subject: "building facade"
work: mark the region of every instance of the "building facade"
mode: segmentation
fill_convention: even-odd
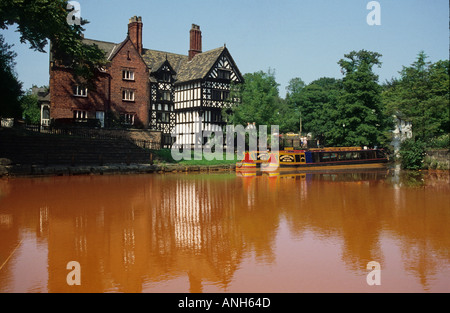
[[[169,146],[174,140],[171,134],[177,133],[177,142],[184,144],[193,144],[195,132],[212,129],[214,125],[221,126],[225,125],[221,112],[230,93],[231,83],[243,83],[243,77],[226,46],[202,52],[202,34],[199,26],[193,24],[189,34],[190,38],[190,48],[187,55],[178,54],[143,48],[143,18],[134,16],[129,20],[127,37],[122,43],[114,43],[88,39],[84,39],[85,44],[96,45],[104,51],[108,64],[106,68],[98,69],[94,80],[95,87],[88,89],[85,84],[76,80],[71,69],[50,57],[50,119],[55,120],[66,119],[81,122],[97,118],[101,127],[127,126],[161,131],[164,135],[164,145]]]

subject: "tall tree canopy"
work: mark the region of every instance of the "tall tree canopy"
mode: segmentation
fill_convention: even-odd
[[[269,132],[272,125],[278,125],[281,133],[296,131],[299,129],[299,113],[298,109],[293,102],[286,101],[279,97],[279,85],[276,81],[275,76],[275,72],[269,69],[268,72],[260,71],[253,73],[248,73],[244,75],[244,84],[234,85],[234,91],[229,98],[234,100],[239,99],[238,101],[229,101],[231,105],[222,112],[229,124],[247,126],[248,123],[253,124],[258,127],[260,125],[267,125]],[[293,79],[290,85],[292,87],[305,84],[299,79]],[[297,90],[289,90],[295,94]]]
[[[300,117],[302,122],[302,133],[311,133],[314,138],[318,139],[322,144],[326,142],[326,137],[330,136],[329,132],[334,124],[333,122],[337,116],[336,112],[337,98],[340,90],[341,82],[334,78],[323,77],[314,81],[307,85],[300,88],[299,79],[292,80],[288,88],[288,93],[285,101],[296,108],[297,129],[298,129]],[[298,88],[291,88],[292,84]]]
[[[11,50],[12,46],[5,43],[2,35],[0,33],[0,92],[1,96],[0,101],[0,117],[6,117],[21,118],[21,113],[19,99],[22,93],[22,83],[20,83],[14,70],[15,65],[14,58],[16,57],[16,53]]]
[[[263,125],[278,125],[279,120],[278,115],[280,101],[278,89],[279,85],[276,81],[274,72],[270,70],[267,73],[263,71],[252,73],[248,73],[244,75],[244,84],[235,85],[234,91],[235,95],[231,94],[230,99],[240,98],[238,103],[231,103],[231,107],[222,111],[229,124],[240,125],[246,126],[249,123],[255,123],[256,126]]]
[[[14,0],[2,0],[0,3],[0,29],[6,29],[12,25],[16,24],[19,32],[21,35],[20,39],[22,43],[29,43],[31,48],[44,53],[49,40],[52,44],[52,51],[57,59],[63,60],[67,62],[77,70],[77,74],[86,76],[86,78],[92,77],[95,68],[105,63],[105,57],[103,52],[97,47],[83,44],[82,39],[82,25],[89,23],[81,18],[80,23],[68,23],[69,8],[67,0],[36,0],[32,1]]]
[[[56,59],[64,61],[65,65],[71,66],[74,70],[76,76],[82,77],[86,80],[91,81],[94,76],[95,69],[104,65],[106,61],[104,53],[97,47],[83,44],[82,39],[82,25],[88,22],[82,19],[80,23],[68,23],[68,1],[64,0],[36,0],[32,1],[14,0],[2,0],[0,3],[0,29],[6,29],[12,25],[17,25],[17,29],[21,36],[20,39],[22,43],[28,43],[32,49],[41,52],[45,52],[45,48],[50,40],[52,44],[52,52]],[[15,90],[16,86],[6,86],[2,96],[11,97],[17,99],[18,97]],[[2,69],[0,80],[7,81],[9,74]],[[5,65],[9,68],[9,72],[14,72],[10,63]],[[4,54],[5,43],[2,42],[2,54]],[[7,50],[12,47],[9,45]]]
[[[416,60],[408,67],[404,66],[400,72],[400,78],[393,80],[386,85],[383,96],[388,108],[392,114],[396,114],[412,123],[413,136],[417,139],[427,141],[433,137],[448,133],[450,129],[449,94],[449,60],[441,60],[434,63],[429,62],[425,53],[422,50],[418,55]]]
[[[351,146],[374,146],[387,143],[388,138],[388,134],[392,127],[392,121],[391,117],[387,116],[382,102],[381,93],[381,87],[378,83],[378,76],[373,71],[374,66],[381,67],[380,53],[362,50],[357,52],[353,51],[343,56],[346,57],[338,62],[344,75],[342,82],[342,90],[339,96],[337,104],[337,118],[333,130],[330,134],[332,143],[336,145]]]
[[[22,110],[22,117],[26,123],[35,125],[39,125],[41,116],[41,110],[38,96],[39,90],[44,90],[47,94],[49,89],[47,85],[39,88],[34,84],[33,87],[25,92],[23,96],[20,98],[20,102]],[[33,89],[37,90],[33,93]]]

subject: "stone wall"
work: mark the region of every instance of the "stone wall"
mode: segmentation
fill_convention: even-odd
[[[448,162],[449,160],[450,154],[450,150],[444,149],[440,149],[438,150],[430,150],[426,152],[427,156],[428,156],[439,161]]]
[[[98,133],[98,135],[102,137],[121,138],[136,140],[141,141],[153,142],[156,146],[161,147],[162,132],[158,131],[135,129],[89,129],[89,134],[94,134]]]
[[[446,170],[450,169],[450,150],[446,149],[440,149],[438,150],[430,150],[426,152],[425,163],[425,167],[429,169],[437,169]]]

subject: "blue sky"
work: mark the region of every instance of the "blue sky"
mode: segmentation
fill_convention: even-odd
[[[298,76],[307,83],[322,77],[342,78],[338,62],[348,51],[365,49],[383,54],[382,67],[374,69],[380,78],[380,83],[397,76],[403,66],[408,66],[414,61],[419,51],[424,50],[432,62],[449,58],[449,0],[379,0],[381,11],[381,26],[369,26],[365,20],[370,11],[366,7],[370,0],[203,0],[149,0],[145,1],[129,0],[125,1],[109,0],[79,0],[82,17],[91,22],[86,26],[85,37],[104,41],[121,42],[126,38],[128,18],[135,15],[142,16],[144,25],[143,40],[144,48],[187,54],[189,47],[189,32],[192,22],[201,26],[204,51],[216,48],[226,44],[242,73],[275,70],[281,97],[285,96],[285,89],[290,79]],[[19,35],[12,26],[9,30],[0,30],[7,42],[15,45],[13,49],[18,53],[16,71],[25,88],[30,88],[32,84],[48,86],[48,54],[31,51],[28,45],[19,43]]]

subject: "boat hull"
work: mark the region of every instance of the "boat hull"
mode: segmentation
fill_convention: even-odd
[[[259,171],[268,172],[288,170],[303,171],[345,170],[360,169],[373,169],[386,167],[388,161],[388,157],[365,158],[327,161],[316,162],[306,161],[304,157],[304,151],[295,152],[289,151],[285,151],[278,153],[268,154],[265,160],[259,158],[251,157],[250,153],[245,157],[243,161],[236,164],[236,171],[243,172],[248,172]],[[362,152],[366,153],[366,151],[361,150],[357,151],[351,151],[350,154],[354,153],[361,154]],[[343,151],[327,151],[326,153],[330,153],[334,154],[339,153],[343,153]],[[374,156],[376,153],[370,154]],[[254,157],[256,154],[252,153]],[[297,162],[292,161],[297,160]]]

